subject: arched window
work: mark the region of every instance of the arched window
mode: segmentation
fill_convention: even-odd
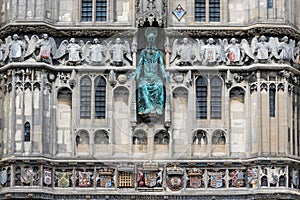
[[[156,134],[155,135],[154,140],[154,144],[160,144],[165,145],[169,144],[169,134],[165,131],[161,131]]]
[[[98,77],[95,81],[95,118],[100,119],[104,119],[106,114],[106,82],[104,78],[102,77]]]
[[[210,87],[211,91],[210,107],[211,109],[211,118],[214,119],[221,119],[222,113],[222,82],[220,78],[216,76],[211,79]]]
[[[136,133],[135,133],[133,137],[133,144],[136,145],[147,145],[147,137],[146,133],[145,133],[141,131],[140,131]]]
[[[107,132],[103,130],[100,130],[95,133],[94,142],[96,144],[109,144],[109,137]]]
[[[226,143],[226,138],[224,132],[220,130],[219,130],[215,132],[212,137],[212,144],[215,145],[225,145]]]
[[[83,77],[80,84],[80,118],[90,118],[91,116],[91,82],[90,78],[86,77]]]
[[[199,77],[196,82],[196,118],[199,119],[207,119],[207,82],[205,78],[201,77]]]
[[[270,117],[275,117],[275,101],[276,89],[275,85],[271,85],[269,91],[269,113]]]
[[[195,134],[194,132],[193,143],[195,145],[207,145],[207,136],[206,132],[202,130],[198,130]]]
[[[24,142],[29,142],[30,140],[30,123],[28,122],[27,121],[24,125]]]

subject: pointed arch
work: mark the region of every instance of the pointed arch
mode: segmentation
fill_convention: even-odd
[[[207,119],[207,79],[201,76],[199,76],[196,81],[196,119]]]
[[[210,112],[211,119],[221,119],[222,113],[222,80],[218,76],[214,76],[210,81],[210,89],[211,93],[210,100],[210,104],[211,114]]]
[[[80,84],[80,118],[84,118],[86,119],[91,117],[91,79],[87,76],[85,76],[81,79]]]
[[[106,115],[106,81],[102,76],[98,76],[95,80],[95,118],[98,119],[105,119]]]

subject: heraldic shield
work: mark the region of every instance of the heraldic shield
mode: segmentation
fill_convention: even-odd
[[[52,183],[52,171],[45,169],[44,170],[44,183],[47,185],[51,185]]]
[[[222,177],[223,176],[222,172],[212,172],[211,175],[210,180],[211,178],[211,181],[210,186],[214,188],[219,188],[223,186],[223,182]]]
[[[1,171],[0,174],[0,181],[1,185],[4,185],[7,181],[7,170],[5,169]]]
[[[184,178],[184,172],[181,168],[177,168],[176,166],[173,168],[171,168],[167,170],[167,186],[170,190],[177,191],[182,189],[184,185],[185,182],[183,176]]]

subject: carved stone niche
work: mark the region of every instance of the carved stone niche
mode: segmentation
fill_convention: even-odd
[[[138,26],[141,27],[153,26],[160,27],[165,27],[167,22],[166,21],[167,0],[137,0],[135,5],[137,13],[136,16],[136,21]]]
[[[245,92],[244,89],[243,89],[239,87],[234,87],[230,92],[230,97],[231,99],[241,101],[239,102],[244,103]]]

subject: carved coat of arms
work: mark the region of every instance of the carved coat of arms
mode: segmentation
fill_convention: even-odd
[[[89,172],[78,172],[79,184],[80,187],[89,187],[91,184],[91,173]]]
[[[0,172],[0,182],[3,186],[7,181],[7,170],[5,169],[1,171]]]
[[[69,187],[70,183],[70,174],[72,173],[68,172],[56,172],[57,180],[58,187]]]
[[[43,179],[45,184],[47,185],[51,185],[52,183],[52,171],[47,169],[44,169],[44,179]]]
[[[299,171],[297,170],[292,170],[292,182],[295,187],[298,187],[299,185]]]
[[[99,177],[100,187],[108,188],[112,187],[113,183],[113,170],[111,169],[106,170],[102,169],[100,170],[99,171]]]
[[[219,188],[223,186],[223,182],[222,177],[223,176],[222,172],[212,172],[211,175],[210,180],[211,178],[211,187],[215,188]]]
[[[32,168],[22,168],[21,171],[21,182],[28,184],[32,182],[34,179],[34,177],[35,173],[34,173]]]
[[[248,184],[253,185],[255,187],[257,186],[258,182],[258,172],[257,168],[251,168],[253,169],[248,169],[247,172],[247,180]]]
[[[157,180],[157,173],[153,171],[147,171],[149,172],[145,172],[144,175],[145,181],[145,185],[149,187],[153,187],[156,186]]]
[[[188,171],[189,178],[190,184],[189,184],[191,188],[200,188],[201,186],[203,171],[199,169],[192,169]]]
[[[230,175],[232,176],[230,177],[232,181],[232,186],[236,187],[240,187],[244,186],[244,172],[240,171],[236,170],[238,171],[233,171]]]
[[[169,169],[167,173],[167,185],[170,190],[177,191],[182,189],[184,185],[185,179],[184,181],[183,175],[184,177],[184,172],[181,168],[177,168],[175,167],[170,169]]]

